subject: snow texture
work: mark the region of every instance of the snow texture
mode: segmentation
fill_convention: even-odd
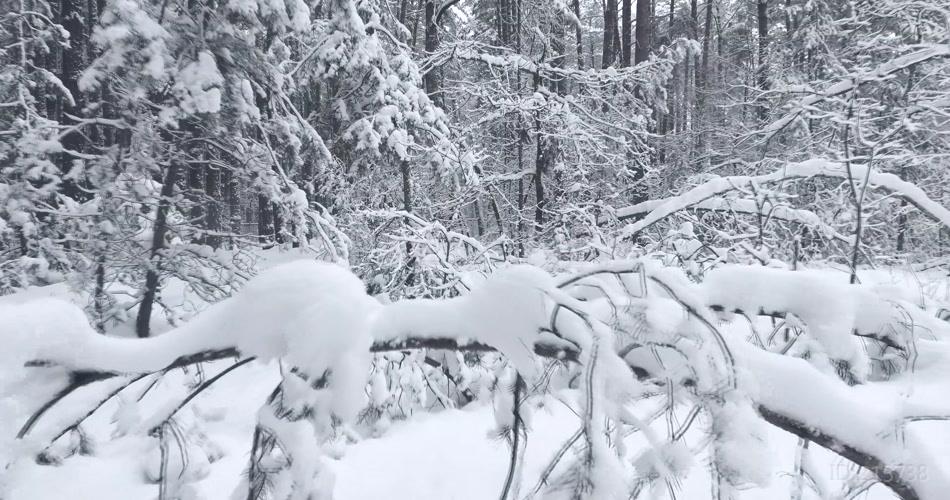
[[[853,165],[849,168],[845,163],[819,158],[789,164],[768,174],[749,176],[734,176],[715,178],[672,198],[668,198],[650,211],[645,217],[625,227],[622,233],[628,237],[635,235],[647,227],[677,212],[702,203],[721,194],[752,184],[766,184],[789,179],[819,177],[831,177],[849,179],[860,182],[867,177],[869,186],[881,188],[905,199],[926,214],[946,227],[950,227],[950,211],[927,196],[925,192],[914,184],[905,181],[895,174],[878,172],[863,165]],[[637,206],[629,209],[618,209],[618,213],[642,211]]]

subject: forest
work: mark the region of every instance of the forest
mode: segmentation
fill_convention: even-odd
[[[950,0],[0,0],[0,500],[86,500],[637,499],[942,500],[950,487]]]

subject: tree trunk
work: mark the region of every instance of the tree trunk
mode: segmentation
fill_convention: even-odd
[[[761,92],[767,91],[769,87],[768,80],[768,48],[769,42],[768,29],[768,0],[757,0],[758,53],[757,84]],[[763,121],[767,116],[768,108],[764,101],[764,96],[759,107],[759,116]]]
[[[896,250],[899,254],[905,251],[906,237],[908,226],[908,221],[906,211],[908,202],[902,198],[901,203],[900,213],[898,217],[898,228],[896,246]]]
[[[268,198],[262,195],[258,195],[258,234],[260,243],[266,246],[272,237],[270,203]]]
[[[420,12],[423,10],[419,8],[424,0],[419,0],[419,4],[415,10],[415,14],[413,17],[413,25],[411,29],[411,45],[414,49],[417,45],[418,31],[418,27],[420,16]]]
[[[704,154],[706,147],[706,131],[709,127],[707,123],[707,110],[706,101],[708,97],[709,79],[709,56],[712,24],[713,0],[706,0],[704,30],[702,44],[702,53],[700,67],[697,72],[696,106],[697,124],[698,135],[697,136],[697,148],[700,154]]]
[[[203,182],[205,163],[188,164],[187,171],[187,195],[191,204],[189,214],[190,222],[197,225],[199,230],[205,229],[204,224],[205,219],[204,192]],[[196,239],[198,243],[204,243],[204,235],[200,233]]]
[[[180,167],[179,163],[173,160],[170,164],[163,180],[153,230],[149,265],[146,277],[144,292],[140,303],[136,320],[136,335],[141,338],[150,336],[150,320],[155,299],[157,294],[160,281],[161,261],[161,252],[165,247],[165,237],[168,231],[167,218],[172,202],[171,198],[174,193],[174,189],[178,179]]]
[[[792,35],[794,31],[792,24],[792,20],[790,14],[791,4],[791,0],[785,0],[784,17],[785,26],[786,30],[786,41],[791,40]]]
[[[99,333],[105,333],[105,309],[107,302],[107,298],[105,280],[105,257],[101,252],[96,260],[95,285],[93,297],[96,328]]]
[[[632,36],[631,30],[632,28],[632,2],[635,0],[622,0],[622,14],[621,27],[622,35],[621,46],[621,67],[629,67],[631,62]]]
[[[637,64],[648,60],[651,50],[652,27],[651,8],[650,0],[637,0],[636,7],[636,28],[635,33],[636,41],[636,45],[634,57],[634,63]]]
[[[271,205],[273,228],[273,241],[277,244],[285,243],[284,242],[283,220],[281,216],[280,207],[277,203],[272,203]]]
[[[495,4],[495,22],[496,34],[500,45],[507,46],[507,39],[505,27],[505,18],[507,14],[507,0],[497,0]]]
[[[400,171],[402,179],[403,210],[408,214],[412,212],[411,168],[408,161],[404,160],[400,162]],[[406,266],[409,271],[405,283],[407,286],[411,286],[415,280],[415,275],[414,268],[415,260],[412,254],[412,243],[406,240],[405,247],[407,258],[407,262]],[[407,217],[406,222],[407,226],[411,223]]]
[[[584,69],[583,54],[583,42],[582,31],[580,23],[581,16],[580,5],[580,0],[573,0],[573,12],[577,22],[575,29],[576,46],[577,66],[578,69]]]
[[[617,29],[617,0],[606,0],[604,11],[604,35],[603,39],[602,68],[607,68],[615,61],[616,55],[616,50],[614,43],[618,37],[616,33]]]
[[[549,32],[550,32],[552,57],[549,64],[554,68],[564,68],[566,65],[566,49],[565,40],[566,34],[564,25],[565,21],[564,17],[560,12],[553,16]],[[551,82],[554,91],[562,96],[567,93],[567,83],[566,79],[559,79]]]
[[[425,52],[429,57],[438,50],[439,43],[437,22],[436,15],[436,0],[426,0],[425,5]],[[438,106],[442,107],[442,100],[440,80],[438,72],[440,69],[430,64],[426,72],[423,76],[425,87],[428,95],[431,101]]]
[[[401,0],[399,9],[398,18],[398,22],[403,25],[405,25],[406,15],[408,0]]]
[[[544,221],[545,196],[543,184],[543,175],[546,169],[547,157],[545,153],[544,142],[540,132],[540,123],[538,123],[538,135],[536,139],[536,154],[534,183],[535,185],[535,226],[536,232],[540,232],[542,228]]]
[[[84,52],[88,45],[89,31],[85,25],[86,16],[84,0],[61,0],[60,5],[60,13],[63,27],[69,34],[69,46],[63,49],[60,79],[71,95],[72,102],[68,99],[63,100],[63,115],[60,119],[65,126],[77,123],[67,115],[80,116],[83,108],[83,100],[78,85],[78,80],[85,66]],[[62,173],[66,174],[72,169],[73,157],[70,152],[82,152],[84,148],[83,135],[78,131],[72,131],[62,136],[61,143],[66,151],[60,156],[59,167]],[[74,179],[64,179],[60,188],[62,194],[75,200],[82,201],[88,200],[89,196],[81,189]]]
[[[709,57],[711,34],[713,14],[713,0],[707,0],[706,6],[703,41],[702,42],[702,50],[701,69],[698,80],[699,86],[701,90],[705,90],[708,85],[709,77],[708,73],[709,69]]]
[[[209,168],[206,173],[205,183],[206,205],[204,224],[205,229],[209,232],[205,239],[205,243],[216,249],[220,247],[221,241],[220,236],[215,233],[220,233],[222,229],[221,218],[221,201],[222,197],[221,182],[221,170],[218,168]]]

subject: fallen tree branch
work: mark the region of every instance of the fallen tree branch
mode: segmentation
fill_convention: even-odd
[[[156,432],[171,419],[183,408],[192,400],[217,381],[232,371],[242,366],[247,364],[256,359],[255,357],[248,357],[237,362],[226,368],[211,378],[205,381],[194,390],[172,410],[166,415],[162,422],[151,429],[152,433]]]
[[[900,340],[889,335],[874,331],[863,331],[855,330],[851,333],[856,336],[872,339],[878,341],[887,346],[903,353],[907,352],[906,346]],[[778,311],[767,311],[760,309],[754,315],[765,316],[780,319],[784,319],[788,316],[786,312]],[[726,308],[720,305],[710,305],[710,309],[717,312],[725,312]],[[749,315],[749,312],[736,308],[729,311],[729,312],[740,315]]]
[[[906,458],[916,456],[905,447],[912,446],[885,434],[880,415],[864,416],[861,412],[865,409],[860,394],[836,380],[825,381],[822,374],[804,361],[758,350],[748,346],[736,359],[766,389],[751,395],[760,415],[772,425],[814,442],[874,473],[880,481],[903,499],[912,500],[937,498],[933,493],[943,487],[938,476],[933,485],[905,475]],[[800,407],[795,397],[790,398],[778,389],[790,384],[798,386],[805,383],[809,386],[807,398],[816,398],[819,402],[833,399],[851,410],[847,429],[841,432],[840,424],[825,422],[821,414],[815,415],[813,421],[803,418],[802,412],[809,410]],[[406,338],[373,344],[371,351],[380,352],[427,348],[469,351],[495,351],[488,344],[468,342],[450,337]],[[17,436],[24,437],[43,414],[77,388],[120,375],[112,372],[78,371],[70,375],[70,383],[31,417]],[[575,348],[543,341],[535,344],[534,351],[538,356],[565,361],[578,361],[580,352]],[[198,362],[240,356],[236,349],[226,348],[181,357],[165,370]],[[638,378],[651,378],[649,367],[629,366]],[[246,358],[221,374],[251,361]],[[30,366],[50,366],[51,362],[33,362]],[[868,446],[868,438],[881,441]],[[870,435],[862,429],[873,429]]]
[[[716,178],[694,187],[680,195],[666,199],[653,208],[640,220],[627,226],[622,232],[622,237],[633,237],[646,228],[679,211],[702,204],[713,198],[751,183],[766,184],[788,180],[818,177],[825,177],[845,179],[849,178],[849,172],[845,165],[833,160],[819,158],[789,164],[768,174],[749,176],[731,176]],[[881,188],[908,202],[930,218],[950,229],[950,211],[929,197],[924,191],[914,184],[905,181],[895,174],[879,172],[862,165],[852,165],[850,174],[857,178],[867,176],[869,187]],[[635,206],[615,210],[619,213],[636,213],[641,211]]]
[[[895,466],[887,464],[877,457],[818,429],[812,426],[775,411],[763,405],[759,405],[757,409],[759,414],[772,425],[801,438],[811,441],[844,458],[872,472],[880,482],[889,488],[903,500],[917,500],[921,498],[913,486],[906,481],[899,473],[900,472]]]
[[[726,212],[738,214],[754,215],[787,222],[797,223],[816,229],[821,233],[837,240],[850,243],[851,239],[840,233],[826,223],[822,221],[818,215],[811,211],[782,205],[758,205],[754,200],[744,199],[731,199],[719,197],[712,197],[687,207],[688,210],[711,212]],[[612,216],[617,220],[636,219],[641,218],[673,198],[649,200],[630,206],[615,210]],[[601,224],[608,222],[609,217],[601,217],[597,222]]]
[[[17,433],[17,438],[23,438],[30,432],[40,418],[51,408],[70,394],[83,387],[90,384],[122,375],[116,372],[85,370],[70,372],[67,385],[31,415]],[[176,368],[192,365],[197,363],[240,356],[236,348],[227,348],[211,351],[204,351],[180,357],[160,372],[166,372]],[[50,360],[35,360],[26,363],[26,367],[46,367],[55,365]]]
[[[766,142],[791,123],[810,107],[828,99],[853,91],[863,84],[875,81],[881,81],[893,74],[934,58],[942,58],[950,56],[950,45],[943,44],[929,46],[920,50],[903,55],[881,64],[872,70],[861,74],[852,75],[845,79],[831,85],[822,91],[809,95],[794,103],[792,111],[757,132],[764,135]]]

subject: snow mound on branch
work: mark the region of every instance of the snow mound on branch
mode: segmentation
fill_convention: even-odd
[[[44,298],[24,303],[0,304],[0,359],[0,414],[7,405],[14,405],[13,396],[27,393],[42,380],[47,382],[63,378],[63,370],[37,368],[25,366],[28,362],[35,361],[64,359],[82,352],[85,348],[89,337],[97,334],[89,325],[85,315],[79,307],[60,299]],[[41,397],[37,394],[31,394],[32,398]]]
[[[543,270],[529,265],[516,265],[495,272],[465,296],[442,300],[424,299],[398,302],[385,306],[374,322],[373,337],[380,342],[397,342],[408,337],[421,338],[460,338],[460,345],[476,342],[489,345],[497,349],[509,359],[523,376],[530,379],[538,372],[533,348],[541,329],[549,325],[551,301],[547,294],[555,288],[553,278]]]
[[[276,266],[253,279],[235,296],[215,304],[191,321],[164,334],[145,339],[129,339],[98,335],[87,326],[79,341],[82,347],[50,358],[58,364],[77,369],[89,369],[122,373],[141,373],[161,370],[182,356],[209,350],[235,348],[243,355],[265,359],[286,358],[292,365],[309,373],[311,366],[323,367],[325,361],[340,354],[336,349],[351,344],[368,345],[368,321],[379,305],[366,294],[362,282],[348,270],[337,265],[307,260],[300,260]]]
[[[852,334],[856,331],[861,335],[893,333],[891,326],[895,321],[893,304],[876,294],[871,288],[859,285],[849,285],[838,280],[833,275],[817,271],[794,271],[757,266],[728,265],[709,271],[702,284],[708,306],[719,306],[727,313],[738,311],[753,315],[761,313],[792,313],[807,324],[809,333],[821,344],[830,357],[847,361],[857,370],[867,366],[867,359],[859,339]]]
[[[11,422],[21,422],[43,402],[49,399],[66,382],[66,370],[58,367],[41,369],[24,366],[29,361],[45,359],[57,359],[67,356],[83,348],[83,341],[89,333],[95,334],[82,311],[78,307],[59,299],[46,298],[21,304],[17,303],[0,305],[0,381],[0,423]],[[0,431],[0,478],[4,475],[2,469],[32,449],[31,444],[16,441],[14,427]],[[3,490],[3,481],[0,479],[0,494]]]
[[[0,352],[0,397],[15,391],[24,395],[21,383],[34,375],[24,363],[38,359],[59,367],[43,373],[59,374],[58,381],[63,384],[63,369],[127,373],[144,373],[162,370],[180,357],[211,350],[235,348],[244,356],[255,356],[263,360],[278,358],[316,379],[328,371],[333,374],[329,381],[331,411],[341,418],[355,417],[369,370],[371,339],[368,326],[380,305],[366,294],[362,282],[348,270],[336,265],[308,260],[300,260],[274,267],[252,280],[236,296],[213,305],[193,320],[164,334],[144,339],[121,338],[102,335],[92,330],[81,308],[62,300],[46,299],[13,306],[0,306],[0,339],[7,347]],[[31,399],[44,400],[33,393]]]
[[[364,285],[352,272],[335,265],[302,259],[275,267],[254,279],[234,297],[215,304],[187,324],[156,337],[137,339],[112,337],[99,334],[90,327],[82,310],[67,301],[50,299],[0,307],[0,340],[8,346],[0,355],[0,422],[11,423],[9,432],[0,433],[0,471],[9,472],[27,462],[21,459],[39,450],[50,436],[17,440],[13,433],[39,405],[65,386],[69,371],[84,370],[121,373],[144,373],[160,371],[179,358],[210,350],[237,349],[242,355],[268,359],[278,358],[313,380],[326,378],[325,388],[302,395],[284,394],[294,400],[316,398],[312,406],[318,410],[314,419],[328,425],[335,418],[352,422],[365,402],[363,393],[371,366],[370,324],[380,305],[365,293]],[[30,360],[52,365],[39,368],[25,366]],[[323,474],[319,477],[330,481],[331,474]],[[0,480],[0,492],[6,486]]]
[[[76,306],[63,300],[52,298],[46,298],[19,304],[0,304],[0,341],[5,346],[0,351],[0,380],[6,381],[28,361],[40,359],[57,359],[75,352],[83,347],[84,341],[90,333],[96,334],[90,326],[83,311]],[[0,396],[7,395],[0,389]]]
[[[214,113],[219,111],[221,107],[221,91],[219,87],[224,80],[216,64],[213,54],[207,50],[198,53],[197,61],[189,63],[179,71],[178,80],[172,89],[180,100],[180,107],[187,114],[204,113]]]
[[[523,375],[530,378],[535,374],[536,368],[533,346],[539,332],[549,321],[547,291],[553,289],[554,283],[550,275],[537,267],[526,265],[518,265],[499,271],[465,298],[463,310],[470,323],[463,335],[477,339],[494,346],[507,356]]]

